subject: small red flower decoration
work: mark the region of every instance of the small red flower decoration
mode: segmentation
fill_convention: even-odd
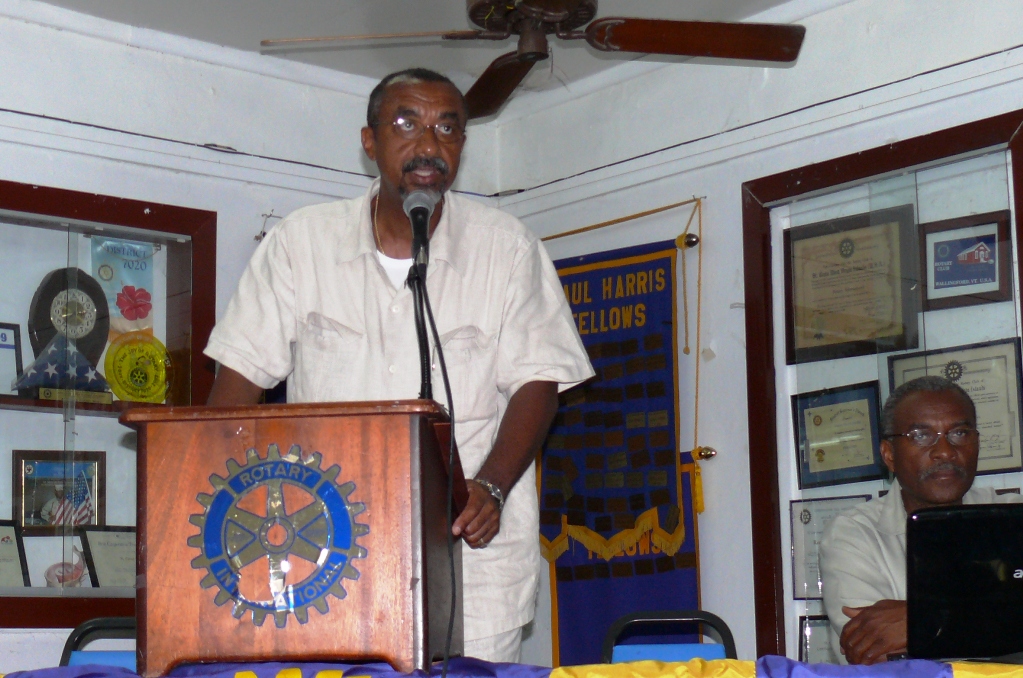
[[[136,289],[134,286],[126,286],[117,294],[116,303],[122,314],[126,319],[132,321],[146,318],[152,309],[151,296],[149,292],[143,288]]]

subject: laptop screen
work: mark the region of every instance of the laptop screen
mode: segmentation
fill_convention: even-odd
[[[916,658],[944,659],[991,658],[1023,651],[1023,504],[993,504],[923,509],[910,516],[907,528],[907,631],[909,656]]]

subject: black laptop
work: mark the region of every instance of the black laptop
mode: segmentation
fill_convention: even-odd
[[[907,565],[908,653],[910,657],[932,659],[987,659],[1017,662],[1023,651],[1023,504],[987,504],[919,510],[909,517],[907,532]]]

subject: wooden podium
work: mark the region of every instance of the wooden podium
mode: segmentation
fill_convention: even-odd
[[[138,429],[138,545],[137,562],[138,672],[145,677],[161,676],[179,663],[284,660],[384,660],[402,672],[425,668],[443,652],[450,611],[452,566],[455,571],[457,603],[451,652],[462,654],[461,548],[456,541],[453,561],[448,560],[446,502],[449,425],[445,412],[434,401],[406,401],[209,408],[195,407],[134,409],[122,415],[121,422]],[[464,506],[467,491],[457,455],[452,466],[457,506]]]

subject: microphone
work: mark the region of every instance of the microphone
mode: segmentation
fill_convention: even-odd
[[[436,191],[418,190],[409,194],[403,201],[403,209],[410,220],[413,234],[412,253],[415,265],[419,266],[423,275],[429,258],[429,224],[435,207],[441,196]]]

